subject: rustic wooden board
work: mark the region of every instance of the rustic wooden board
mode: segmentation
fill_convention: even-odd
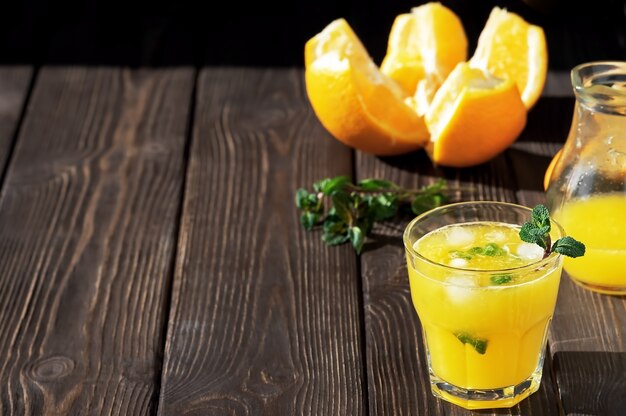
[[[548,361],[544,367],[544,376],[540,390],[528,399],[511,409],[500,409],[491,411],[471,412],[437,399],[430,392],[427,364],[421,337],[421,325],[411,302],[402,237],[402,233],[411,218],[408,216],[376,228],[374,237],[367,242],[361,260],[365,306],[367,371],[370,415],[444,415],[493,414],[553,415],[558,414],[557,399]],[[457,200],[490,200],[515,201],[515,183],[507,169],[508,163],[505,156],[501,155],[490,162],[472,169],[435,169],[423,151],[396,158],[377,158],[358,152],[356,166],[358,179],[373,177],[390,179],[404,186],[417,187],[431,182],[437,177],[447,177],[449,185],[455,187],[472,188],[456,195]]]
[[[11,67],[0,67],[0,186],[12,146],[13,140],[16,134],[27,95],[33,72],[33,68],[28,66],[15,66]]]
[[[85,414],[151,414],[155,412],[164,336],[164,328],[184,176],[184,153],[187,120],[195,76],[193,69],[147,70],[93,69],[44,67],[39,73],[9,169],[0,206],[0,408],[2,415]]]
[[[626,297],[600,295],[578,287],[564,272],[549,340],[553,357],[555,374],[566,415],[625,415],[626,409]],[[572,119],[574,99],[543,98],[538,104],[538,108],[532,113],[525,131],[510,153],[514,175],[523,182],[517,194],[521,203],[529,206],[546,201],[542,186],[544,173],[551,158],[566,140]]]
[[[345,415],[363,415],[365,410],[359,290],[356,257],[348,246],[328,248],[321,241],[319,232],[307,233],[302,230],[294,203],[295,190],[323,177],[352,173],[351,152],[327,135],[310,108],[304,91],[302,72],[296,70],[224,69],[203,69],[199,82],[193,142],[191,149],[173,291],[159,409],[160,415]]]

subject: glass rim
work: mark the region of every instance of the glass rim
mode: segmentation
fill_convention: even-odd
[[[512,207],[524,210],[531,214],[533,210],[528,207],[510,202],[488,201],[469,201],[447,204],[427,211],[415,217],[406,227],[403,233],[403,241],[405,250],[415,257],[431,265],[452,271],[491,274],[517,273],[529,269],[535,269],[556,261],[562,256],[556,252],[551,252],[549,256],[525,265],[511,268],[491,269],[475,269],[450,266],[427,258],[414,249],[410,241],[409,236],[410,232],[416,223],[425,218],[443,210],[463,206],[494,206],[498,205]],[[550,218],[552,224],[556,226],[561,237],[565,236],[564,228],[552,218]],[[514,284],[505,286],[507,287],[518,286]],[[520,226],[522,224],[514,224]],[[519,283],[524,284],[529,282]]]
[[[574,91],[577,96],[582,95],[587,95],[585,90],[594,85],[603,85],[603,83],[594,83],[594,77],[601,73],[608,75],[617,74],[626,76],[626,61],[604,60],[600,60],[582,63],[574,66],[570,72],[570,78]],[[626,92],[615,89],[611,89],[611,94],[617,96],[626,97]],[[601,96],[591,93],[596,100],[602,101],[605,105],[611,103],[605,103]]]

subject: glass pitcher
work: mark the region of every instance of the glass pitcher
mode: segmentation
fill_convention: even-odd
[[[566,258],[564,264],[565,269],[575,282],[588,289],[598,292],[612,294],[626,294],[626,62],[592,62],[576,66],[571,74],[576,101],[570,133],[553,170],[547,191],[548,205],[555,218],[564,228],[567,234],[585,243],[587,251],[584,257],[574,259]]]

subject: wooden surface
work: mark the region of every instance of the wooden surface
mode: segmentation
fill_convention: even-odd
[[[193,70],[132,71],[113,69],[44,68],[39,72],[6,179],[0,205],[0,356],[0,415],[44,414],[153,414],[156,408],[170,276],[173,263],[183,181],[185,132],[193,84]]]
[[[0,415],[162,414],[169,415],[626,415],[626,298],[593,294],[578,287],[564,275],[549,339],[549,350],[540,391],[513,408],[471,412],[435,399],[430,393],[419,320],[411,304],[401,234],[410,217],[402,217],[376,227],[359,257],[348,246],[328,247],[320,241],[320,232],[303,232],[293,200],[295,190],[324,177],[346,174],[355,178],[382,177],[416,187],[444,176],[451,185],[467,189],[455,198],[501,200],[530,205],[543,201],[542,178],[551,157],[566,139],[574,103],[564,74],[550,74],[545,95],[530,113],[528,125],[516,145],[488,163],[468,170],[434,169],[423,152],[392,158],[378,158],[352,151],[331,138],[310,110],[300,70],[228,68],[136,70],[113,68],[0,68],[0,202]]]
[[[15,66],[11,67],[0,67],[0,182],[5,172],[5,164],[10,157],[10,155],[16,134],[19,129],[19,124],[22,119],[25,101],[26,101],[33,72],[33,68],[25,66]]]
[[[225,414],[328,415],[338,414],[365,415],[359,292],[356,257],[349,247],[329,248],[317,238],[302,232],[297,211],[293,209],[295,188],[318,179],[351,171],[351,152],[334,141],[320,139],[325,133],[309,109],[299,71],[240,70],[203,70],[200,76],[179,243],[160,401],[160,414],[221,415]]]

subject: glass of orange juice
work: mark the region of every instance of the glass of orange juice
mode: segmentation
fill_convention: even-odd
[[[434,395],[468,409],[511,407],[538,390],[541,380],[547,334],[555,306],[562,268],[562,256],[554,252],[544,258],[544,250],[537,245],[523,242],[518,235],[521,225],[530,219],[532,210],[515,204],[495,202],[467,202],[447,205],[427,212],[414,219],[407,227],[403,235],[412,300],[421,322],[428,360],[431,388]],[[553,241],[564,236],[562,227],[553,221],[550,236]]]

